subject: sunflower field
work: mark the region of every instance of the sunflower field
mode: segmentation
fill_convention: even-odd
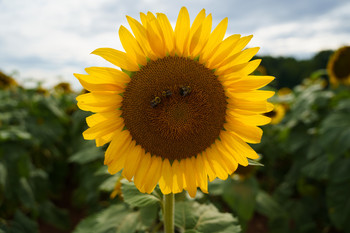
[[[256,75],[272,74],[277,79],[264,89],[277,91],[269,101],[274,104],[274,110],[264,114],[272,118],[271,123],[262,127],[264,133],[260,144],[251,145],[260,156],[259,160],[249,160],[249,167],[241,166],[225,180],[216,179],[208,184],[209,195],[198,191],[193,199],[184,191],[175,195],[175,232],[192,233],[198,232],[257,233],[314,233],[350,233],[350,113],[349,58],[339,52],[329,58],[330,53],[315,56],[322,63],[299,63],[295,60],[267,57],[256,71]],[[39,84],[33,88],[22,87],[10,76],[0,72],[0,233],[28,233],[45,232],[102,233],[163,232],[162,193],[158,186],[149,194],[142,193],[119,172],[111,176],[103,164],[107,144],[97,148],[94,141],[85,141],[81,133],[88,128],[84,119],[92,114],[78,109],[76,98],[80,93],[71,90],[68,83],[62,83],[49,90],[42,88]],[[297,72],[303,72],[293,78],[284,76],[288,69]],[[343,59],[341,64],[334,62]]]

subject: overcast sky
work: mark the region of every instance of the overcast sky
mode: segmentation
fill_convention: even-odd
[[[122,50],[118,35],[118,28],[122,25],[127,26],[126,15],[139,19],[139,12],[162,12],[167,14],[170,21],[175,24],[178,13],[182,6],[187,6],[192,21],[201,9],[205,8],[207,13],[212,13],[215,27],[223,18],[228,17],[229,21],[227,34],[255,35],[248,47],[257,46],[261,47],[259,55],[292,56],[300,58],[308,58],[320,50],[331,49],[336,49],[341,46],[350,44],[350,1],[346,0],[212,0],[193,0],[189,1],[177,0],[172,1],[156,0],[29,0],[0,0],[0,69],[6,73],[19,72],[17,79],[21,82],[29,78],[44,80],[45,86],[51,86],[60,81],[70,81],[76,89],[80,86],[71,73],[83,73],[86,66],[112,66],[100,58],[89,53],[100,47],[110,47]]]

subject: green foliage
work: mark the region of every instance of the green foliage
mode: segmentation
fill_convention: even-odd
[[[180,232],[189,233],[209,233],[213,232],[232,233],[236,233],[240,232],[240,228],[237,224],[237,220],[231,214],[227,213],[220,213],[214,205],[210,204],[208,205],[204,204],[200,204],[196,202],[190,202],[177,202],[175,205],[175,227],[179,228]]]
[[[99,194],[95,187],[102,183],[106,175],[95,176],[94,173],[100,166],[103,153],[101,149],[95,147],[94,143],[84,141],[80,135],[85,127],[84,120],[87,114],[77,110],[75,98],[77,94],[67,93],[50,92],[39,87],[32,89],[24,89],[20,87],[12,87],[0,90],[0,222],[0,228],[8,232],[39,232],[38,221],[50,228],[66,231],[72,227],[72,218],[77,212],[90,211],[98,207]],[[83,207],[87,210],[79,210]]]
[[[350,232],[349,217],[350,192],[348,188],[350,183],[348,172],[350,168],[350,123],[349,119],[350,109],[350,90],[346,87],[340,87],[336,89],[325,88],[322,81],[308,79],[301,85],[296,87],[292,93],[293,97],[288,104],[290,109],[282,122],[278,125],[264,126],[264,135],[262,143],[254,147],[263,155],[261,162],[266,165],[258,170],[257,174],[260,179],[261,188],[269,191],[274,199],[282,209],[279,216],[270,216],[259,207],[258,211],[270,219],[270,231],[275,232]],[[277,225],[276,217],[280,218]],[[275,101],[282,101],[278,97]]]
[[[282,87],[287,87],[292,88],[296,86],[301,83],[303,79],[308,78],[315,71],[321,69],[326,69],[329,58],[334,51],[329,50],[318,52],[312,59],[302,60],[298,60],[294,58],[290,57],[270,57],[272,56],[256,57],[262,59],[261,65],[266,68],[267,74],[277,77],[272,85],[278,89]]]
[[[124,201],[128,204],[133,207],[143,207],[152,206],[156,205],[161,201],[159,195],[156,194],[159,193],[159,190],[154,190],[154,194],[150,195],[142,193],[140,193],[133,183],[127,182],[128,181],[124,182],[123,183],[122,188],[122,192],[124,197]]]
[[[350,91],[349,87],[340,86],[335,89],[325,85],[321,78],[326,78],[325,65],[330,53],[326,51],[318,54],[309,61],[298,61],[294,59],[263,59],[269,74],[277,74],[278,83],[274,86],[296,86],[288,96],[274,96],[271,101],[286,106],[286,114],[282,122],[276,125],[263,126],[264,134],[261,144],[251,145],[261,156],[259,161],[249,160],[250,167],[241,167],[225,181],[215,180],[209,184],[209,195],[199,192],[194,200],[184,192],[176,195],[175,221],[176,232],[263,232],[282,233],[327,232],[350,233]],[[96,147],[94,141],[84,141],[81,134],[86,128],[85,118],[90,114],[77,109],[75,100],[76,94],[54,90],[48,91],[41,88],[26,89],[13,85],[0,91],[0,232],[20,233],[29,232],[95,232],[99,233],[122,232],[162,232],[162,195],[157,186],[152,194],[141,194],[132,183],[122,179],[121,172],[111,176],[103,164],[104,151],[106,147]],[[112,200],[112,192],[118,196]]]
[[[329,179],[330,181],[326,191],[326,197],[329,215],[331,220],[338,229],[342,229],[346,232],[350,232],[350,226],[349,222],[350,216],[350,182],[350,175],[349,171],[350,167],[350,158],[344,158],[338,160],[331,165]]]

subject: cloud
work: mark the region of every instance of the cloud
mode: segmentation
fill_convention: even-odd
[[[0,69],[10,72],[15,69],[20,71],[23,77],[35,77],[53,82],[59,75],[63,75],[63,80],[73,80],[72,72],[83,73],[83,68],[89,66],[112,66],[107,62],[94,55],[88,55],[95,49],[101,47],[111,47],[121,50],[123,49],[118,37],[118,29],[120,25],[127,25],[126,15],[139,19],[139,12],[165,12],[174,25],[179,11],[182,6],[188,7],[192,21],[203,7],[207,13],[213,13],[213,28],[225,17],[229,18],[228,34],[234,34],[239,33],[243,35],[255,34],[249,47],[257,46],[262,47],[259,54],[290,55],[301,57],[309,56],[321,49],[335,49],[347,42],[350,37],[350,25],[344,22],[350,22],[350,3],[344,0],[311,0],[307,1],[301,0],[288,1],[282,0],[249,1],[227,0],[194,0],[190,1],[180,0],[176,1],[150,0],[127,1],[121,0],[62,0],[58,1],[36,0],[29,1],[18,0],[0,1]],[[80,86],[74,79],[75,86]]]
[[[306,17],[290,21],[279,23],[264,27],[259,28],[253,33],[256,39],[253,44],[258,44],[262,46],[261,54],[280,55],[292,55],[298,57],[307,57],[321,50],[332,49],[336,49],[349,42],[347,38],[350,38],[350,34],[349,25],[343,23],[346,22],[350,22],[350,17],[348,13],[350,10],[350,3],[337,7],[332,10],[321,15],[311,17]]]

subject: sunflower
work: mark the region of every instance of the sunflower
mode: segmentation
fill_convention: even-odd
[[[73,92],[69,83],[65,82],[62,82],[54,86],[54,89],[56,92],[68,94]]]
[[[271,118],[271,120],[270,124],[275,125],[275,124],[279,124],[283,119],[285,115],[287,105],[281,104],[274,104],[274,109],[270,111],[265,113],[264,115]],[[289,109],[289,106],[288,107]]]
[[[122,25],[119,30],[119,36],[125,52],[109,48],[97,48],[92,54],[98,55],[120,68],[91,67],[86,69],[87,75],[75,74],[82,86],[90,92],[77,97],[79,109],[96,113],[86,118],[89,128],[82,134],[86,140],[96,140],[96,145],[101,146],[110,142],[105,154],[105,162],[110,173],[114,174],[121,170],[124,177],[130,181],[134,180],[135,186],[142,192],[150,194],[158,183],[163,194],[176,193],[187,190],[190,196],[194,197],[198,186],[204,193],[208,193],[208,182],[216,178],[225,179],[237,169],[238,164],[248,166],[248,158],[257,160],[258,154],[246,143],[259,143],[263,132],[258,126],[270,123],[270,118],[261,114],[273,110],[273,105],[267,101],[275,92],[257,90],[272,81],[275,77],[267,76],[249,76],[259,66],[260,60],[249,61],[258,52],[259,48],[251,48],[243,50],[253,36],[232,35],[224,39],[228,21],[226,17],[212,30],[212,15],[206,14],[204,9],[199,13],[191,25],[188,10],[184,6],[180,11],[174,30],[165,14],[159,13],[155,15],[150,12],[140,14],[141,22],[127,16],[132,33]]]
[[[328,63],[327,68],[330,79],[330,81],[333,85],[338,86],[339,84],[350,85],[350,65],[349,67],[350,61],[350,46],[345,46],[340,48],[339,48],[331,57]]]
[[[18,86],[17,82],[11,77],[0,71],[0,89],[6,89],[12,87]]]
[[[287,87],[284,87],[280,89],[277,91],[277,96],[282,97],[280,96],[285,96],[291,94],[292,94],[292,90],[291,89]]]

